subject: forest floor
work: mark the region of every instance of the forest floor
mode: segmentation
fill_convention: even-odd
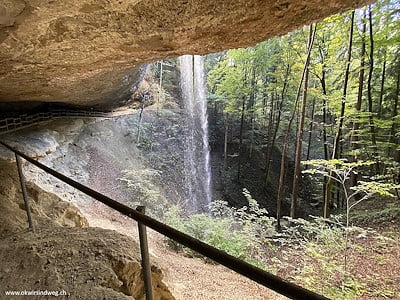
[[[347,250],[344,236],[339,231],[331,230],[322,232],[320,241],[311,240],[302,244],[297,248],[292,245],[268,249],[265,255],[267,263],[278,276],[294,281],[303,286],[334,299],[400,299],[400,210],[398,200],[387,198],[365,200],[351,212],[351,222],[352,226],[347,245]]]
[[[269,265],[268,269],[282,277],[334,299],[400,299],[400,236],[395,227],[386,227],[386,230],[372,231],[353,235],[348,246],[347,256],[348,276],[344,277],[343,267],[344,263],[344,255],[343,248],[329,243],[323,245],[311,244],[304,248],[296,249],[283,247],[267,251]],[[150,253],[164,270],[166,283],[177,299],[213,299],[217,300],[282,299],[286,298],[251,281],[221,266],[208,263],[201,259],[189,257],[182,253],[178,253],[167,246],[165,237],[149,229],[149,239]],[[137,223],[99,203],[93,203],[82,209],[88,217],[91,226],[115,230],[138,240]]]
[[[334,299],[400,299],[400,234],[392,232],[375,232],[354,236],[350,239],[346,256],[347,274],[344,269],[345,261],[344,245],[337,244],[333,241],[324,244],[310,243],[304,248],[295,249],[282,247],[277,251],[269,250],[267,260],[275,269],[276,274],[281,277],[292,280],[305,287]]]

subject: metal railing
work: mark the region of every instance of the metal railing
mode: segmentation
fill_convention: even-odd
[[[152,300],[152,293],[150,267],[147,247],[146,226],[165,236],[234,271],[276,292],[292,299],[302,299],[306,300],[321,299],[329,299],[323,296],[287,281],[279,277],[254,266],[205,243],[171,227],[159,221],[144,214],[144,208],[139,206],[136,210],[114,200],[46,166],[16,149],[5,143],[0,140],[0,144],[16,154],[18,169],[20,171],[21,185],[24,185],[24,181],[19,157],[23,158],[34,165],[69,185],[126,216],[138,222],[142,258],[143,274],[146,292],[146,300]],[[27,211],[30,228],[34,230],[27,199],[24,199]],[[24,197],[27,197],[25,192]]]
[[[78,110],[55,108],[57,109],[51,109],[45,112],[29,113],[31,114],[25,113],[17,115],[5,116],[0,115],[0,133],[4,133],[22,129],[29,126],[42,122],[48,121],[57,118],[61,118],[70,117],[74,118],[78,117],[87,118],[110,118],[113,114],[110,112],[106,112],[90,110]]]

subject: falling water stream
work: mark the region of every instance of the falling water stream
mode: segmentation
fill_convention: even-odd
[[[179,58],[181,75],[181,86],[184,105],[187,115],[186,121],[187,131],[185,139],[185,149],[184,153],[185,163],[185,182],[187,194],[187,208],[191,213],[202,212],[208,212],[207,206],[211,201],[211,179],[210,160],[208,134],[207,97],[204,64],[204,59],[200,56],[184,55]]]

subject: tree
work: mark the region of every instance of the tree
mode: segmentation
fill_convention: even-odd
[[[356,168],[372,165],[376,163],[372,161],[345,162],[347,161],[334,159],[332,160],[311,160],[303,163],[312,167],[314,167],[303,172],[305,173],[312,174],[321,174],[325,177],[329,177],[330,179],[335,181],[340,185],[343,192],[346,204],[345,242],[344,251],[344,266],[345,272],[347,272],[348,246],[349,242],[348,231],[350,224],[350,212],[354,207],[363,201],[375,195],[395,197],[394,191],[400,187],[400,185],[395,185],[373,181],[365,181],[361,182],[355,187],[351,187],[347,184],[351,174],[354,173]],[[360,195],[362,197],[356,197]]]
[[[357,102],[355,107],[357,114],[357,118],[361,110],[363,93],[364,78],[365,66],[365,59],[366,45],[365,41],[366,27],[366,9],[364,9],[363,12],[362,24],[361,41],[360,64],[360,68],[358,82],[358,87]],[[352,130],[351,140],[352,154],[352,160],[355,161],[357,153],[356,152],[359,147],[359,138],[358,133],[360,125],[359,120],[353,121]],[[352,173],[350,182],[351,186],[355,186],[357,183],[357,173]]]
[[[281,158],[280,172],[278,192],[277,199],[277,217],[278,227],[280,227],[281,210],[281,206],[283,197],[284,185],[284,178],[286,162],[286,157],[289,138],[289,134],[291,130],[291,126],[295,117],[296,109],[298,101],[300,97],[301,88],[303,83],[303,81],[306,75],[308,66],[310,61],[312,47],[315,35],[313,32],[313,28],[310,24],[310,29],[309,40],[307,46],[307,53],[302,73],[300,81],[298,86],[295,103],[287,128],[284,140]]]
[[[351,15],[350,23],[349,38],[349,42],[347,56],[345,76],[343,86],[343,93],[341,103],[341,107],[336,136],[335,136],[333,148],[332,159],[336,159],[340,157],[339,151],[340,149],[339,145],[342,134],[344,118],[345,116],[346,100],[350,69],[351,58],[352,50],[353,38],[354,24],[354,20],[355,12],[353,11]],[[324,212],[324,216],[325,218],[329,217],[330,211],[330,207],[332,195],[332,186],[333,182],[332,177],[333,174],[330,175],[326,187],[325,195]]]
[[[303,138],[305,117],[306,112],[307,94],[308,90],[309,70],[309,64],[311,53],[312,48],[316,31],[316,25],[314,29],[312,25],[310,25],[308,43],[309,55],[305,67],[305,71],[303,92],[301,105],[300,118],[298,128],[297,144],[296,148],[295,161],[295,165],[292,194],[292,198],[290,214],[291,218],[295,218],[296,209],[297,203],[298,191],[300,171],[300,165],[301,159]]]
[[[265,198],[269,198],[270,191],[276,191],[276,212],[278,217],[282,215],[282,203],[287,187],[288,170],[295,169],[291,194],[291,215],[296,216],[297,193],[304,191],[299,182],[299,175],[304,125],[309,128],[308,137],[307,158],[341,159],[346,158],[351,162],[373,159],[381,161],[379,171],[374,164],[362,174],[351,174],[351,186],[357,186],[357,182],[367,176],[387,176],[394,173],[394,160],[400,160],[398,148],[399,132],[398,101],[400,37],[400,12],[396,7],[396,0],[381,0],[367,8],[333,16],[322,21],[314,38],[317,51],[312,51],[306,75],[304,65],[308,51],[306,47],[307,32],[303,29],[279,38],[273,38],[252,48],[231,50],[216,55],[209,72],[209,83],[213,85],[212,91],[215,110],[219,106],[225,122],[220,129],[220,145],[224,145],[224,163],[226,172],[231,178],[244,184],[250,184],[246,175],[252,176],[260,171],[253,168],[259,164],[262,175]],[[323,215],[329,217],[331,207],[345,208],[345,196],[335,180],[326,175],[321,190],[313,190],[312,203],[323,202]],[[280,152],[279,184],[276,183],[273,157]],[[304,80],[306,76],[310,79],[310,87]],[[313,100],[307,105],[307,96]],[[392,160],[386,159],[388,153]],[[291,157],[295,158],[292,165]],[[319,83],[317,89],[316,78]]]
[[[369,122],[370,131],[373,150],[373,155],[375,160],[377,161],[377,157],[378,155],[377,150],[377,146],[375,128],[373,114],[373,110],[372,87],[371,85],[374,66],[374,43],[372,27],[373,27],[372,22],[372,13],[371,11],[372,9],[370,4],[368,7],[369,32],[370,44],[369,67],[369,72],[367,84],[368,100]],[[380,165],[376,164],[377,171],[379,170],[379,166]]]

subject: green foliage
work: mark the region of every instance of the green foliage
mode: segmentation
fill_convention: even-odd
[[[384,208],[370,210],[357,212],[353,217],[353,220],[358,223],[363,224],[367,226],[376,225],[380,225],[380,226],[384,225],[397,224],[400,222],[400,206],[397,202],[393,203],[386,204]]]
[[[367,193],[373,195],[377,195],[390,197],[394,198],[398,196],[395,195],[395,189],[400,189],[400,184],[384,183],[373,181],[366,182],[364,181],[359,181],[357,186],[351,188],[352,190]]]
[[[343,226],[341,222],[341,216],[337,215],[332,217],[332,219],[325,219],[321,217],[314,217],[313,215],[311,221],[299,218],[295,219],[288,217],[284,217],[283,219],[288,221],[288,225],[283,227],[282,230],[283,235],[289,239],[287,241],[283,240],[284,242],[288,243],[292,246],[295,244],[299,244],[303,246],[309,242],[314,242],[319,243],[322,241],[329,243],[335,239],[343,233]]]
[[[160,202],[161,204],[160,191],[156,184],[156,179],[160,177],[162,173],[157,170],[147,168],[143,169],[123,170],[123,177],[117,179],[124,185],[135,193],[135,200],[130,203],[132,206],[136,206],[143,205],[148,207],[148,211],[150,215],[161,215]]]
[[[355,17],[352,57],[346,99],[341,146],[341,157],[347,157],[352,161],[364,160],[376,163],[375,167],[361,166],[353,166],[360,169],[360,174],[368,176],[385,175],[392,164],[381,164],[388,157],[398,160],[400,120],[398,111],[400,106],[398,102],[399,94],[397,83],[400,63],[399,57],[400,21],[397,1],[389,0],[380,0],[371,6],[372,12],[372,30],[375,49],[373,53],[374,65],[371,81],[372,91],[372,112],[367,102],[367,77],[370,65],[369,58],[369,25],[364,35],[362,31],[363,25],[369,21],[364,18],[364,9],[356,10]],[[281,124],[277,129],[277,141],[281,142],[280,138],[285,129],[286,122],[293,108],[297,85],[303,65],[307,38],[306,30],[302,28],[285,36],[268,40],[250,48],[229,50],[219,54],[210,55],[207,60],[208,70],[208,86],[212,95],[209,100],[217,109],[221,113],[228,113],[232,125],[239,124],[241,117],[242,104],[245,103],[244,120],[248,123],[243,136],[248,137],[257,132],[263,132],[259,136],[260,149],[271,141],[267,134],[269,121],[277,122],[277,110],[281,112]],[[314,49],[311,54],[308,98],[316,98],[311,146],[311,158],[324,157],[324,144],[327,145],[327,160],[332,153],[332,143],[340,117],[343,95],[344,72],[349,41],[349,30],[351,11],[328,18],[318,23]],[[371,121],[374,125],[376,136],[376,147],[372,144]],[[253,147],[253,139],[244,139],[244,147]],[[363,58],[360,53],[364,41],[367,50]],[[365,72],[363,81],[360,86],[359,79],[361,69]],[[381,89],[383,65],[385,64],[385,79]],[[325,144],[321,134],[324,129],[327,133],[327,140]],[[307,105],[307,118],[311,117],[311,105]],[[362,106],[356,109],[359,98]],[[293,137],[297,128],[292,128]],[[283,104],[282,108],[278,107],[281,100]]]
[[[353,192],[352,194],[348,193],[346,183],[352,173],[357,174],[357,169],[362,167],[374,165],[376,163],[372,161],[367,161],[347,162],[344,160],[333,159],[335,160],[312,160],[301,162],[305,165],[313,167],[302,172],[311,175],[320,174],[333,179],[341,184],[347,196],[347,200],[349,201],[357,195],[364,195],[363,200],[374,195],[393,197],[393,198],[397,196],[395,190],[400,189],[400,185],[391,183],[369,180],[371,181],[358,181],[357,185],[350,188]],[[360,202],[362,202],[359,200],[355,203],[351,204],[348,208],[349,209]]]
[[[379,253],[391,245],[393,241],[374,232],[357,227],[350,227],[346,229],[341,220],[341,215],[328,220],[318,217],[313,217],[309,220],[285,218],[281,232],[276,232],[273,227],[274,220],[266,215],[266,210],[262,209],[245,188],[243,192],[250,205],[238,209],[230,207],[226,202],[218,200],[209,205],[213,216],[207,215],[182,216],[182,212],[176,207],[169,210],[165,217],[170,225],[229,253],[274,273],[293,271],[289,273],[292,280],[303,286],[333,299],[357,299],[366,295],[394,295],[395,290],[388,288],[370,288],[377,283],[369,283],[368,278],[362,279],[347,273],[343,265],[343,253],[348,236],[354,240],[368,236],[374,237],[377,242],[373,244],[380,247]],[[354,243],[348,245],[351,252],[361,254],[367,251],[363,246]],[[183,248],[168,240],[168,244],[176,250],[183,251],[189,255],[199,257],[193,251]],[[268,237],[269,243],[265,243],[260,240],[261,236]],[[259,232],[257,236],[251,236],[255,232]]]
[[[250,205],[237,209],[230,207],[227,202],[219,200],[212,202],[209,208],[212,215],[201,214],[197,214],[190,216],[183,216],[179,209],[175,207],[169,210],[165,215],[165,219],[168,224],[186,233],[207,243],[232,255],[261,267],[263,266],[261,262],[263,251],[267,237],[275,233],[273,225],[273,218],[267,216],[267,211],[259,207],[259,204],[254,200],[245,188],[243,192],[247,199]],[[191,250],[184,248],[169,240],[167,240],[168,245],[177,250],[182,250],[192,256],[199,256]]]

